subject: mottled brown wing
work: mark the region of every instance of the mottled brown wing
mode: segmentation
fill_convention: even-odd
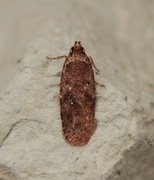
[[[91,64],[84,61],[79,60],[75,60],[75,61],[64,64],[61,81],[60,88],[60,100],[61,112],[62,128],[63,134],[67,142],[72,145],[83,145],[87,143],[94,132],[96,127],[96,124],[94,116],[95,108],[95,84],[94,75]]]

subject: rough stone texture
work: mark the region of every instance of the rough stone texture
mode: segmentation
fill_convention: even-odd
[[[128,179],[135,180],[153,180],[154,168],[154,62],[154,25],[153,21],[154,17],[154,1],[148,0],[116,0],[93,1],[73,0],[31,0],[27,1],[15,0],[1,0],[0,5],[0,18],[1,22],[0,35],[0,90],[1,94],[0,101],[0,179],[9,180],[15,179],[30,180],[57,180],[61,179],[76,180],[124,180]],[[58,95],[59,91],[58,84],[61,78],[58,75],[62,68],[64,60],[48,62],[46,56],[54,57],[58,55],[68,54],[70,48],[73,44],[75,40],[80,40],[85,48],[88,55],[92,56],[96,65],[102,73],[95,75],[96,81],[106,86],[104,87],[97,86],[97,93],[96,116],[98,123],[97,129],[87,145],[83,147],[72,147],[67,144],[62,137]]]

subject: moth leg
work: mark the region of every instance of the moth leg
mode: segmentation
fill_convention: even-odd
[[[53,77],[61,77],[61,71],[59,71],[59,72],[53,75]]]
[[[46,88],[57,87],[55,86],[60,86],[60,83],[54,83],[56,84],[51,84]]]
[[[100,72],[96,67],[91,56],[89,58],[91,62],[91,63],[97,72],[98,74]]]
[[[47,56],[46,58],[50,60],[58,60],[63,58],[67,58],[67,56],[65,55],[61,56],[59,56],[57,57],[51,58]]]
[[[101,84],[97,82],[95,82],[95,85],[97,85],[101,87],[105,87],[105,85],[103,84]]]
[[[57,99],[58,102],[61,98],[61,95],[58,94],[54,96],[53,99]]]

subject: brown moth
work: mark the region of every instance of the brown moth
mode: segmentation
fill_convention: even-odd
[[[77,146],[81,146],[87,144],[90,138],[94,132],[96,128],[95,111],[95,99],[96,95],[95,90],[95,85],[94,74],[92,66],[98,71],[99,71],[95,66],[93,62],[92,58],[87,56],[84,49],[79,41],[75,41],[74,46],[70,50],[69,56],[59,56],[55,58],[46,57],[51,60],[57,59],[66,58],[63,67],[61,76],[60,89],[60,107],[61,113],[62,129],[63,135],[65,139],[70,145]]]

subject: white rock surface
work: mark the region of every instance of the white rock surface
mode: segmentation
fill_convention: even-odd
[[[139,0],[132,1],[122,0],[87,1],[77,0],[29,0],[25,1],[17,0],[0,1],[1,24],[0,35],[1,44],[0,47],[0,90],[1,94],[0,101],[0,179],[9,180],[15,179],[30,180],[59,180],[63,179],[72,180],[124,180],[128,179],[135,180],[153,180],[154,168],[154,59],[154,25],[153,21],[154,17],[154,1]],[[85,48],[87,54],[93,57],[95,64],[101,72],[99,75],[95,75],[95,80],[106,87],[97,86],[96,118],[98,122],[97,129],[87,145],[82,147],[72,147],[67,144],[62,136],[58,97],[59,91],[58,84],[60,80],[59,72],[61,71],[64,60],[48,62],[46,56],[54,57],[59,55],[68,54],[70,48],[74,43],[75,40],[80,40]]]

